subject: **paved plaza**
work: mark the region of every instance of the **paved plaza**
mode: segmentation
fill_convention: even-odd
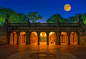
[[[76,45],[2,45],[4,46],[0,46],[0,59],[86,59],[86,46]]]

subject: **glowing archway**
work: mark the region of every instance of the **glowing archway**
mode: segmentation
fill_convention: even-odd
[[[75,32],[71,32],[70,37],[70,44],[73,45],[77,45],[78,44],[78,40],[77,35]]]
[[[46,32],[41,32],[39,38],[40,36],[40,42],[39,40],[40,45],[47,45],[47,36]]]
[[[60,36],[60,41],[61,45],[68,45],[68,37],[66,32],[62,32]]]
[[[17,33],[16,32],[12,32],[10,35],[10,44],[12,45],[16,45],[17,43]]]
[[[30,44],[33,45],[37,45],[38,43],[38,36],[36,32],[35,31],[31,33],[30,38]]]
[[[19,44],[22,45],[26,45],[26,33],[22,31],[21,33],[20,31],[19,40]]]
[[[52,44],[56,44],[56,33],[54,32],[50,32],[49,35],[49,44],[51,45]]]

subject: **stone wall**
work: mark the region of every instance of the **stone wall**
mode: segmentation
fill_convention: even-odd
[[[81,35],[80,38],[80,45],[86,45],[86,35]]]
[[[86,45],[86,30],[85,32],[81,32],[79,33],[80,39],[80,45]]]
[[[7,43],[7,34],[4,28],[4,26],[0,26],[0,45],[8,44]]]
[[[0,31],[0,45],[8,44],[7,43],[7,33],[5,32]]]

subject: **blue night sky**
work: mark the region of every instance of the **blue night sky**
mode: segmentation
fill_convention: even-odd
[[[67,18],[71,16],[76,16],[74,15],[81,13],[79,14],[83,14],[86,13],[86,0],[0,0],[0,7],[3,7],[10,8],[14,11],[18,13],[23,13],[27,15],[28,13],[33,12],[37,12],[39,16],[40,15],[44,18],[40,20],[39,21],[39,22],[44,23],[45,23],[47,19],[51,17],[52,15],[59,14],[62,16],[60,17]],[[71,6],[71,10],[69,11],[65,11],[64,8],[65,3],[66,4],[70,4]]]

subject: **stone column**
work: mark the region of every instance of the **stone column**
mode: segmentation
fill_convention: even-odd
[[[58,37],[56,32],[56,45],[58,45]]]
[[[58,45],[61,45],[60,40],[60,34],[62,33],[58,32]]]
[[[49,32],[47,32],[47,45],[49,45]]]
[[[19,34],[21,33],[17,32],[17,45],[19,45]]]
[[[40,37],[40,32],[36,32],[38,33],[38,45],[40,45],[39,42],[40,38],[39,35]]]
[[[27,31],[26,36],[26,45],[29,45],[29,41],[28,37],[29,33]]]
[[[78,40],[78,45],[80,45],[80,38],[79,33],[77,34]]]
[[[70,45],[70,33],[68,33],[68,45]]]
[[[30,38],[31,32],[29,32],[29,46],[30,44]]]
[[[10,36],[11,32],[8,32],[7,35],[8,46],[10,43]]]

